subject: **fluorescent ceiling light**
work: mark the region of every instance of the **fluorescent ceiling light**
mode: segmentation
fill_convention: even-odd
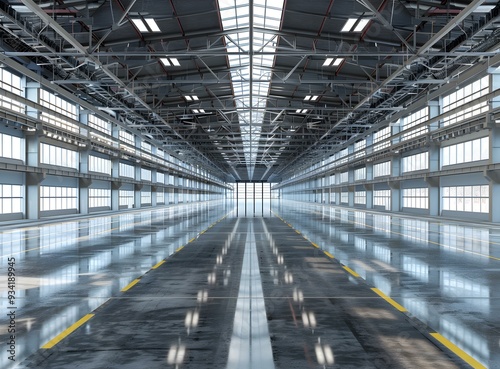
[[[365,27],[366,27],[370,20],[371,19],[365,18],[361,19],[360,19],[358,23],[354,29],[353,32],[362,32]]]
[[[304,101],[316,101],[319,97],[318,95],[310,96],[312,95],[307,95],[304,99]]]
[[[323,66],[336,67],[340,65],[343,62],[344,58],[327,58],[323,64]]]
[[[199,99],[200,98],[196,95],[185,95],[184,98],[188,101],[198,101]]]
[[[306,114],[308,111],[308,109],[297,109],[296,112],[298,114]]]
[[[152,18],[145,18],[145,20],[147,24],[151,31],[152,32],[161,32],[161,31],[155,20]]]
[[[161,62],[166,66],[180,66],[180,64],[177,58],[167,57],[163,57],[165,58],[160,58]]]
[[[141,33],[156,32],[161,32],[161,31],[156,22],[153,18],[133,18],[131,19],[134,24]]]
[[[342,29],[341,32],[362,32],[365,27],[366,27],[370,20],[370,18],[357,18],[359,19],[353,18],[349,18]]]
[[[356,18],[349,18],[342,29],[341,32],[350,32],[355,24],[357,20]]]
[[[149,31],[145,24],[142,20],[143,19],[135,18],[133,19],[131,19],[134,24],[136,27],[140,32],[145,33],[149,32]]]

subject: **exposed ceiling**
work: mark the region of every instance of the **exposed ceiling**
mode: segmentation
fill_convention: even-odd
[[[444,85],[477,62],[499,54],[500,31],[499,5],[498,1],[338,0],[123,0],[67,1],[0,0],[0,52],[98,108],[109,108],[132,127],[166,148],[183,154],[184,159],[200,164],[226,180],[278,181],[289,176],[296,170],[333,153],[348,142],[353,142],[379,122],[388,119],[437,87]]]

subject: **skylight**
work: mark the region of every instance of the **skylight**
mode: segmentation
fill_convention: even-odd
[[[340,65],[344,59],[345,58],[327,58],[323,64],[323,66],[331,66],[335,67]]]
[[[282,16],[284,0],[253,0],[253,20],[250,19],[250,0],[219,0],[219,7],[223,29],[227,32],[226,41],[229,65],[231,69],[231,74],[233,89],[239,120],[249,178],[252,179],[257,156],[258,146],[268,96],[271,77],[271,69],[275,63],[273,54],[276,50],[276,38],[272,32],[266,32],[254,31],[251,41],[249,27],[262,28],[269,30],[279,30]],[[246,52],[253,52],[253,56],[249,56]],[[249,68],[252,63],[253,69]]]
[[[341,32],[362,32],[365,27],[366,27],[370,20],[369,18],[349,18],[342,29]]]
[[[142,18],[132,18],[131,20],[136,27],[141,33],[156,32],[161,32],[161,31],[155,20],[152,18],[144,18],[140,17]]]
[[[163,57],[165,58],[160,58],[161,62],[166,66],[180,66],[180,64],[177,58],[169,57]]]

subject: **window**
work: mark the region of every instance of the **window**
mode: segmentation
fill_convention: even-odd
[[[349,160],[347,160],[348,152],[348,148],[345,148],[337,153],[337,165],[340,165],[345,163]]]
[[[67,167],[75,169],[79,168],[78,152],[60,147],[43,143],[40,143],[40,163],[45,164]]]
[[[366,179],[366,167],[361,168],[355,169],[354,173],[354,177],[355,181],[362,180]]]
[[[134,206],[134,191],[132,190],[119,190],[119,203],[120,207],[133,208]]]
[[[111,206],[111,190],[109,189],[97,189],[91,188],[88,190],[89,202],[89,208],[106,207],[110,208]]]
[[[134,178],[135,178],[135,168],[134,166],[123,163],[119,163],[119,176],[123,177]]]
[[[160,183],[164,184],[165,182],[165,174],[160,172],[157,172],[156,181],[158,183]]]
[[[391,208],[391,191],[389,190],[375,190],[373,193],[373,202],[374,206],[380,206],[385,208],[385,210],[390,210]]]
[[[444,147],[441,150],[442,166],[458,164],[489,159],[489,137],[485,137]]]
[[[165,202],[165,195],[163,189],[159,189],[156,194],[157,198],[157,204],[164,204]]]
[[[342,172],[344,173],[340,173],[339,180],[340,178],[340,183],[343,183],[348,182],[348,172]]]
[[[341,192],[340,201],[342,203],[348,203],[349,199],[349,193],[347,192]]]
[[[152,145],[147,142],[143,141],[142,143],[141,141],[141,148],[143,152],[142,151],[141,156],[147,159],[151,159]]]
[[[426,133],[428,130],[428,126],[424,126],[411,130],[409,129],[411,128],[422,123],[423,123],[429,119],[429,111],[428,106],[402,119],[402,125],[403,131],[408,131],[402,135],[401,138],[402,141],[419,136]]]
[[[443,210],[466,212],[485,213],[489,213],[489,185],[476,185],[474,186],[460,186],[442,187]]]
[[[376,151],[381,150],[385,148],[390,147],[391,143],[390,140],[386,140],[390,137],[391,133],[391,127],[389,126],[379,131],[374,133],[373,136],[374,151]],[[385,140],[387,141],[385,141],[381,143],[377,143],[382,141]]]
[[[77,209],[77,188],[68,187],[40,186],[40,211],[58,210],[73,209]]]
[[[429,200],[428,195],[428,188],[412,188],[410,189],[403,189],[402,193],[403,199],[403,207],[408,208],[428,209],[428,204]]]
[[[366,140],[364,139],[355,143],[354,144],[354,158],[359,158],[365,156],[366,152],[365,150],[366,146]]]
[[[24,139],[17,137],[5,134],[0,133],[0,157],[22,160],[24,161],[25,157],[24,152]],[[0,67],[0,71],[2,70]]]
[[[379,163],[374,165],[373,168],[373,175],[374,177],[387,176],[391,174],[391,164],[390,160],[385,162]]]
[[[143,168],[141,168],[141,180],[144,180],[151,181],[151,171]]]
[[[149,205],[153,202],[152,201],[151,191],[143,191],[145,190],[141,191],[141,205]]]
[[[4,68],[0,68],[0,88],[19,96],[23,96],[23,92],[21,82],[21,77],[9,72]],[[23,113],[25,109],[25,105],[13,99],[7,97],[0,93],[0,106],[4,108],[18,112]]]
[[[19,213],[23,212],[23,185],[0,184],[0,214],[6,214]]]
[[[89,171],[103,173],[111,175],[111,160],[89,155],[88,160],[88,167]]]
[[[357,204],[366,204],[366,191],[355,191],[354,198],[354,203]]]
[[[107,134],[110,135],[112,134],[112,128],[111,123],[98,117],[94,115],[90,114],[88,117],[88,126]]]
[[[489,93],[490,89],[489,82],[489,76],[486,76],[481,79],[470,84],[448,95],[443,97],[442,106],[443,113],[445,113],[461,106],[467,106],[468,103],[477,99]],[[443,120],[443,126],[447,126],[473,117],[489,110],[487,101],[465,108]]]
[[[428,170],[428,152],[423,152],[425,153],[421,153],[405,157],[402,158],[402,172],[409,172],[421,170]]]
[[[134,135],[133,134],[123,130],[120,130],[119,133],[119,140],[123,142],[127,143],[133,146],[135,145]]]
[[[48,123],[73,133],[79,133],[79,125],[70,121],[78,121],[77,106],[74,104],[62,99],[54,94],[40,88],[39,104],[48,109],[56,113],[58,113],[68,118],[67,120],[58,115],[42,112],[40,116],[40,119]]]

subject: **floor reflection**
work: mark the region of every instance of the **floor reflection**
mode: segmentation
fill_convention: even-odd
[[[16,361],[12,362],[4,352],[0,357],[0,367],[7,369],[14,368],[26,357],[83,316],[96,309],[136,278],[183,246],[214,222],[232,210],[232,206],[222,201],[206,203],[179,205],[141,210],[124,213],[36,226],[31,225],[21,229],[0,231],[0,268],[6,272],[9,258],[15,257],[16,279]],[[8,309],[7,273],[2,271],[1,298],[2,312]],[[0,340],[7,343],[9,337],[7,333],[8,317],[3,313],[0,317]],[[176,361],[181,356],[181,345],[171,360]],[[189,327],[195,326],[196,315],[192,314]],[[206,300],[205,290],[199,298]]]
[[[500,286],[497,282],[500,278],[500,227],[441,220],[426,220],[367,211],[289,201],[281,201],[273,206],[273,212],[289,223],[309,240],[335,256],[339,261],[355,271],[370,284],[401,304],[429,330],[437,331],[487,367],[497,367],[500,362],[500,350],[497,332],[500,330]]]

